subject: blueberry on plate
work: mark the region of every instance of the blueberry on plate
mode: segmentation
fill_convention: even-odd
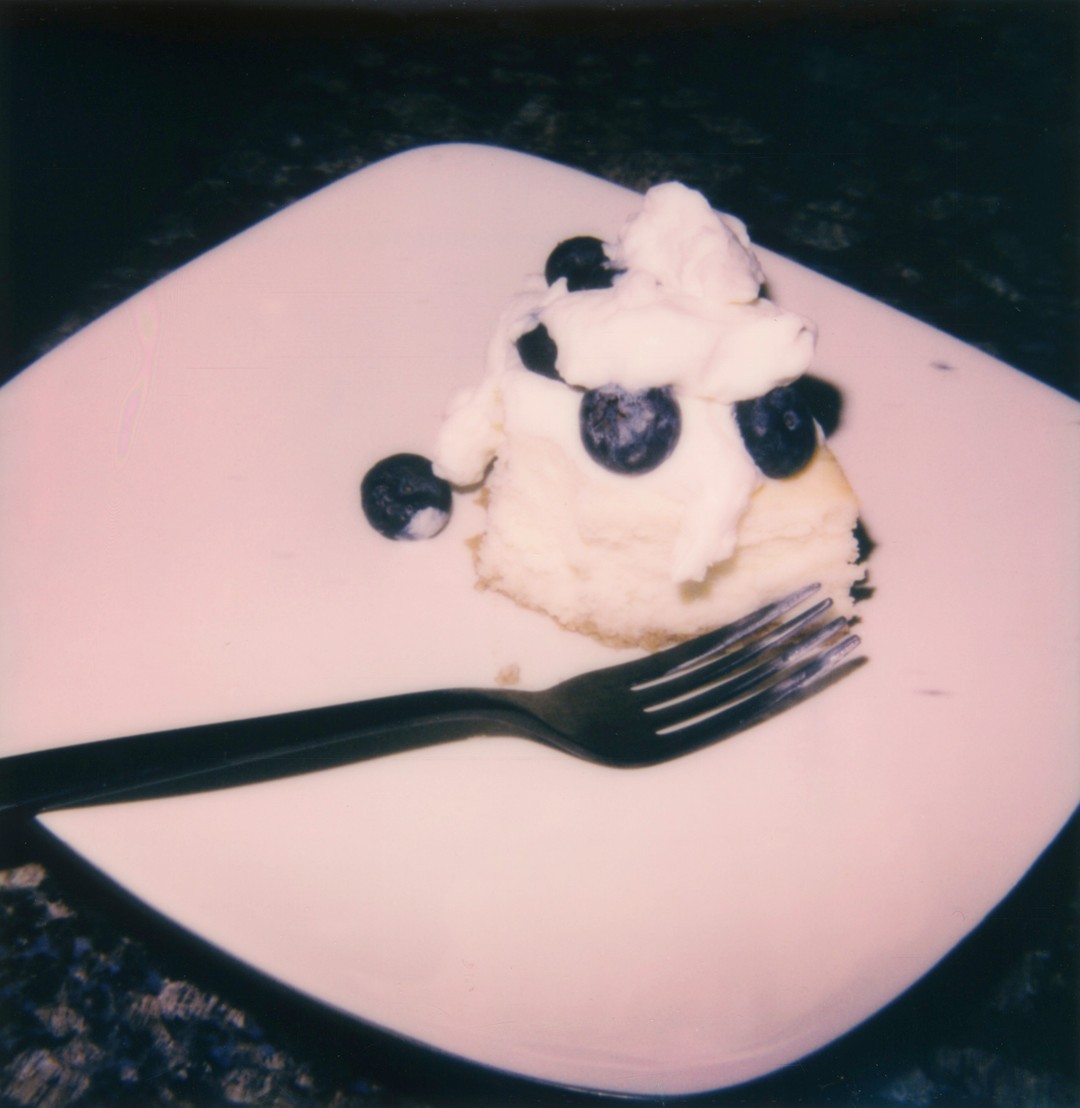
[[[556,343],[551,337],[545,325],[541,323],[518,338],[515,344],[522,362],[526,368],[542,376],[557,380],[560,376],[556,367],[556,363],[558,352]]]
[[[371,526],[382,535],[394,540],[419,540],[435,537],[449,522],[452,499],[451,485],[433,474],[432,463],[426,458],[412,453],[399,453],[379,461],[367,472],[361,483],[361,506]]]
[[[764,475],[771,478],[781,478],[794,475],[809,463],[816,449],[817,435],[813,416],[802,393],[793,386],[780,386],[761,397],[735,403],[735,414],[738,427],[749,455]]]
[[[615,276],[620,272],[612,267],[600,239],[590,236],[578,236],[560,242],[549,255],[545,267],[545,278],[549,286],[561,278],[566,278],[569,293],[591,289],[605,289],[611,287]]]
[[[681,426],[680,410],[670,387],[629,390],[613,383],[584,393],[581,403],[579,419],[582,442],[589,455],[601,466],[620,474],[642,474],[656,468],[671,454],[679,437]]]

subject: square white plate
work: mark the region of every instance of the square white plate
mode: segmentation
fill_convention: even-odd
[[[245,962],[346,1013],[471,1060],[544,1080],[614,1091],[680,1094],[742,1082],[796,1059],[856,1025],[920,977],[999,901],[1068,818],[1080,798],[1079,691],[1080,405],[945,335],[763,250],[772,297],[820,323],[817,373],[843,389],[845,415],[832,443],[864,505],[873,596],[859,608],[868,663],[806,704],[728,742],[655,770],[607,771],[514,739],[481,739],[248,788],[48,815],[48,828],[151,906]],[[429,453],[448,396],[479,377],[488,332],[503,303],[560,239],[583,232],[610,238],[638,200],[633,193],[566,168],[496,148],[443,145],[402,154],[348,177],[235,238],[118,307],[0,389],[0,734],[5,752],[428,687],[490,684],[511,664],[533,688],[621,656],[474,586],[466,539],[480,527],[479,508],[459,496],[450,528],[428,544],[390,544],[368,528],[358,508],[358,480],[373,462],[397,449]]]

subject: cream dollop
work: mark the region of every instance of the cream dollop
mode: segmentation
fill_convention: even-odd
[[[459,487],[475,484],[520,428],[544,437],[570,463],[560,469],[562,486],[542,490],[552,501],[589,503],[581,489],[592,487],[619,499],[640,493],[677,507],[680,522],[667,569],[673,582],[701,581],[712,564],[732,556],[738,523],[762,478],[741,443],[732,406],[790,382],[806,370],[814,353],[815,331],[807,319],[782,309],[760,295],[763,273],[743,223],[713,210],[702,195],[676,182],[651,188],[608,250],[617,275],[610,288],[569,292],[563,278],[550,287],[535,277],[501,315],[489,345],[486,374],[478,385],[453,399],[434,449],[435,473]],[[672,386],[682,414],[682,431],[672,455],[652,473],[630,476],[603,471],[582,449],[576,411],[578,390],[612,383],[631,389]],[[608,572],[612,544],[584,514],[562,542],[578,572]],[[556,343],[559,382],[543,378],[523,367],[514,341],[541,323]],[[513,480],[528,483],[530,474],[516,473]],[[647,517],[634,524],[647,529]]]
[[[730,403],[759,396],[798,377],[808,367],[814,351],[815,331],[808,319],[782,309],[759,295],[764,276],[742,221],[714,211],[700,193],[674,182],[653,187],[645,196],[641,210],[626,223],[610,254],[614,267],[624,271],[611,288],[569,294],[559,282],[537,312],[559,349],[558,371],[569,384],[590,388],[613,382],[633,389],[673,384],[677,393]]]

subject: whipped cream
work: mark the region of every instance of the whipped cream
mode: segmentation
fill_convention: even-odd
[[[493,460],[506,468],[516,454],[515,474],[501,473],[495,486],[521,502],[522,559],[563,559],[577,576],[617,572],[618,548],[663,550],[663,575],[673,583],[702,582],[711,566],[731,557],[736,547],[738,525],[763,478],[746,451],[735,421],[733,405],[791,382],[808,368],[816,337],[812,323],[760,296],[764,276],[742,221],[714,211],[702,195],[676,182],[653,187],[607,251],[616,276],[610,288],[569,292],[564,278],[549,286],[537,276],[502,314],[488,347],[486,374],[477,386],[454,397],[434,449],[434,472],[458,487],[480,483]],[[629,475],[609,472],[590,458],[581,444],[578,417],[581,391],[611,384],[633,390],[671,386],[681,412],[681,433],[671,456],[651,472]],[[514,342],[541,323],[557,345],[557,381],[524,368]],[[555,535],[546,536],[539,551],[535,521],[525,522],[525,507],[543,514],[545,501],[559,505]],[[544,474],[522,472],[522,458],[543,459]]]

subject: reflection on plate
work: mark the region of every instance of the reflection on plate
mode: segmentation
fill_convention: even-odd
[[[725,744],[650,771],[607,771],[514,739],[480,739],[251,788],[47,816],[47,827],[148,904],[247,963],[344,1012],[474,1061],[552,1081],[607,1090],[678,1093],[730,1085],[791,1062],[860,1022],[922,975],[999,901],[1071,814],[1078,797],[1076,431],[1080,406],[953,339],[763,251],[772,296],[820,322],[818,373],[844,390],[844,417],[832,441],[861,498],[875,550],[861,630],[869,663],[803,706]],[[619,656],[474,586],[466,540],[478,528],[478,507],[460,499],[450,528],[430,544],[389,544],[362,522],[356,487],[371,462],[398,449],[428,453],[448,395],[477,378],[489,327],[506,298],[558,240],[576,232],[611,236],[636,201],[627,191],[552,164],[489,147],[424,148],[370,167],[281,213],[126,302],[0,390],[0,612],[0,733],[8,751],[423,687],[489,684],[511,663],[534,688]]]

